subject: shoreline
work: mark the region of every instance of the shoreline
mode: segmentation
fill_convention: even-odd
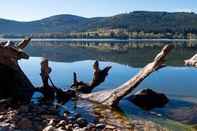
[[[69,115],[69,113],[65,111],[64,116],[60,116],[57,111],[57,107],[56,109],[55,106],[51,106],[43,104],[43,105],[30,104],[26,105],[21,105],[16,108],[8,107],[10,108],[3,108],[7,106],[8,103],[5,104],[0,104],[0,130],[8,130],[13,131],[18,130],[22,130],[37,131],[41,130],[46,131],[65,131],[63,130],[70,131],[119,131],[123,130],[126,131],[133,130],[137,131],[144,130],[153,130],[168,131],[168,129],[164,128],[157,124],[151,121],[140,120],[136,120],[132,121],[131,126],[132,124],[131,128],[126,127],[124,128],[114,127],[116,126],[100,122],[92,123],[89,122],[85,119],[79,114]]]
[[[159,41],[163,42],[167,41],[184,42],[197,41],[197,39],[125,39],[109,38],[100,38],[96,39],[92,38],[32,38],[31,42],[32,41],[55,41],[76,42],[130,42],[141,41],[139,42],[148,41],[154,41],[152,42]],[[1,40],[4,41],[8,40],[15,41],[20,41],[24,39],[22,38],[0,38],[0,42]]]

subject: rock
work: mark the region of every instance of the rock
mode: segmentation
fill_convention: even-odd
[[[116,129],[114,126],[110,125],[106,125],[104,129],[102,130],[107,131],[118,131],[120,130],[116,130]]]
[[[3,121],[5,119],[4,116],[5,115],[0,115],[0,121]]]
[[[150,110],[154,108],[157,108],[165,106],[168,102],[169,100],[164,94],[160,93],[158,93],[150,89],[145,89],[140,92],[127,98],[128,100],[132,102],[136,105],[145,110]]]
[[[56,129],[52,126],[47,126],[47,127],[42,130],[44,131],[54,131]]]
[[[67,118],[68,117],[69,113],[68,111],[64,111],[63,116]]]
[[[77,123],[73,125],[74,128],[79,127],[79,125]]]
[[[95,131],[96,129],[96,125],[92,123],[90,123],[87,125],[87,129],[89,129],[87,131],[91,130],[89,131]]]
[[[73,131],[72,128],[73,128],[72,124],[69,124],[65,126],[66,131]]]
[[[72,130],[75,131],[80,131],[82,130],[78,127],[76,127]]]
[[[65,127],[65,126],[67,123],[63,120],[62,120],[55,126],[58,127]]]
[[[14,129],[15,128],[8,124],[6,125],[1,125],[0,127],[0,131],[13,131]]]
[[[83,128],[76,127],[78,128],[74,128],[73,131],[97,131],[95,130],[90,130],[85,127]]]
[[[32,128],[32,121],[28,120],[30,119],[25,118],[21,119],[18,123],[17,121],[16,128],[23,129],[28,129]]]
[[[101,130],[105,128],[105,124],[97,124],[96,127],[96,129]]]
[[[77,118],[76,123],[80,126],[78,127],[82,127],[80,128],[87,126],[87,124],[88,124],[86,120],[82,118]]]
[[[55,126],[57,123],[58,122],[54,119],[51,119],[48,124],[48,125]]]
[[[57,131],[65,131],[64,127],[60,127],[55,130]]]

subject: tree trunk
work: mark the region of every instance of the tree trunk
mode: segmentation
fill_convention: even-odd
[[[87,94],[82,94],[78,96],[83,99],[87,99],[94,102],[100,103],[104,105],[111,106],[117,106],[120,100],[125,96],[132,92],[141,82],[153,72],[158,69],[162,68],[162,65],[165,61],[166,56],[168,55],[173,48],[173,46],[171,45],[166,45],[161,51],[155,58],[154,61],[148,64],[136,75],[128,81],[119,87],[115,89],[111,90],[103,91]]]
[[[1,54],[0,55],[0,80],[1,84],[0,93],[0,99],[5,98],[10,98],[15,101],[29,102],[31,99],[34,89],[34,87],[30,81],[23,72],[18,64],[18,60],[23,58],[27,59],[28,57],[28,55],[21,49],[25,48],[30,41],[31,39],[29,38],[24,40],[17,45],[1,44],[0,46],[0,50]]]

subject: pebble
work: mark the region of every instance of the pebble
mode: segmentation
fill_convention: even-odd
[[[73,126],[71,125],[73,124],[69,124],[65,126],[66,131],[72,131]]]
[[[56,129],[52,126],[47,126],[47,127],[42,130],[44,131],[54,131]]]
[[[4,116],[5,115],[0,115],[0,121],[3,121],[5,119]]]
[[[95,131],[96,129],[96,125],[92,123],[89,123],[87,126],[87,128],[91,131]]]
[[[52,111],[56,108],[50,107],[49,112],[46,105],[42,106],[34,105],[26,106],[26,105],[18,108],[18,110],[10,108],[9,111],[7,110],[0,112],[0,130],[7,131],[11,131],[15,129],[20,130],[26,130],[31,131],[35,130],[42,131],[90,131],[113,131],[117,130],[114,126],[108,125],[103,124],[102,119],[101,119],[97,121],[101,121],[98,124],[88,123],[86,119],[82,118],[80,114],[77,113],[72,116],[68,116],[68,114],[67,114],[63,117],[60,116]],[[147,125],[144,121],[135,121],[131,122],[137,126],[133,127],[136,129],[143,129],[143,127],[153,130],[156,129],[160,129],[160,127],[156,126],[153,122],[153,125],[151,122],[147,122]]]
[[[65,126],[67,123],[63,120],[62,120],[55,126],[58,127],[65,127]]]
[[[105,129],[113,129],[111,130],[115,129],[115,127],[111,125],[107,125],[106,124]]]
[[[79,127],[79,126],[76,122],[73,126],[74,128]]]
[[[48,124],[48,125],[55,126],[56,125],[56,121],[53,119],[51,119]]]
[[[97,124],[96,127],[96,129],[101,130],[105,128],[105,124]]]
[[[80,117],[81,118],[77,118],[76,122],[79,126],[80,127],[84,127],[88,125],[86,124],[88,124],[86,120]]]

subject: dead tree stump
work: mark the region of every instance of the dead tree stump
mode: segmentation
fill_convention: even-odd
[[[15,101],[19,100],[23,102],[29,102],[31,99],[34,89],[34,87],[30,81],[23,72],[18,64],[18,60],[21,59],[27,59],[30,57],[21,49],[25,48],[30,41],[32,39],[28,38],[26,39],[25,39],[18,44],[14,45],[16,44],[12,42],[2,43],[0,45],[0,53],[1,51],[0,58],[0,82],[1,86],[0,91],[0,99],[5,98],[10,98],[14,100]]]

